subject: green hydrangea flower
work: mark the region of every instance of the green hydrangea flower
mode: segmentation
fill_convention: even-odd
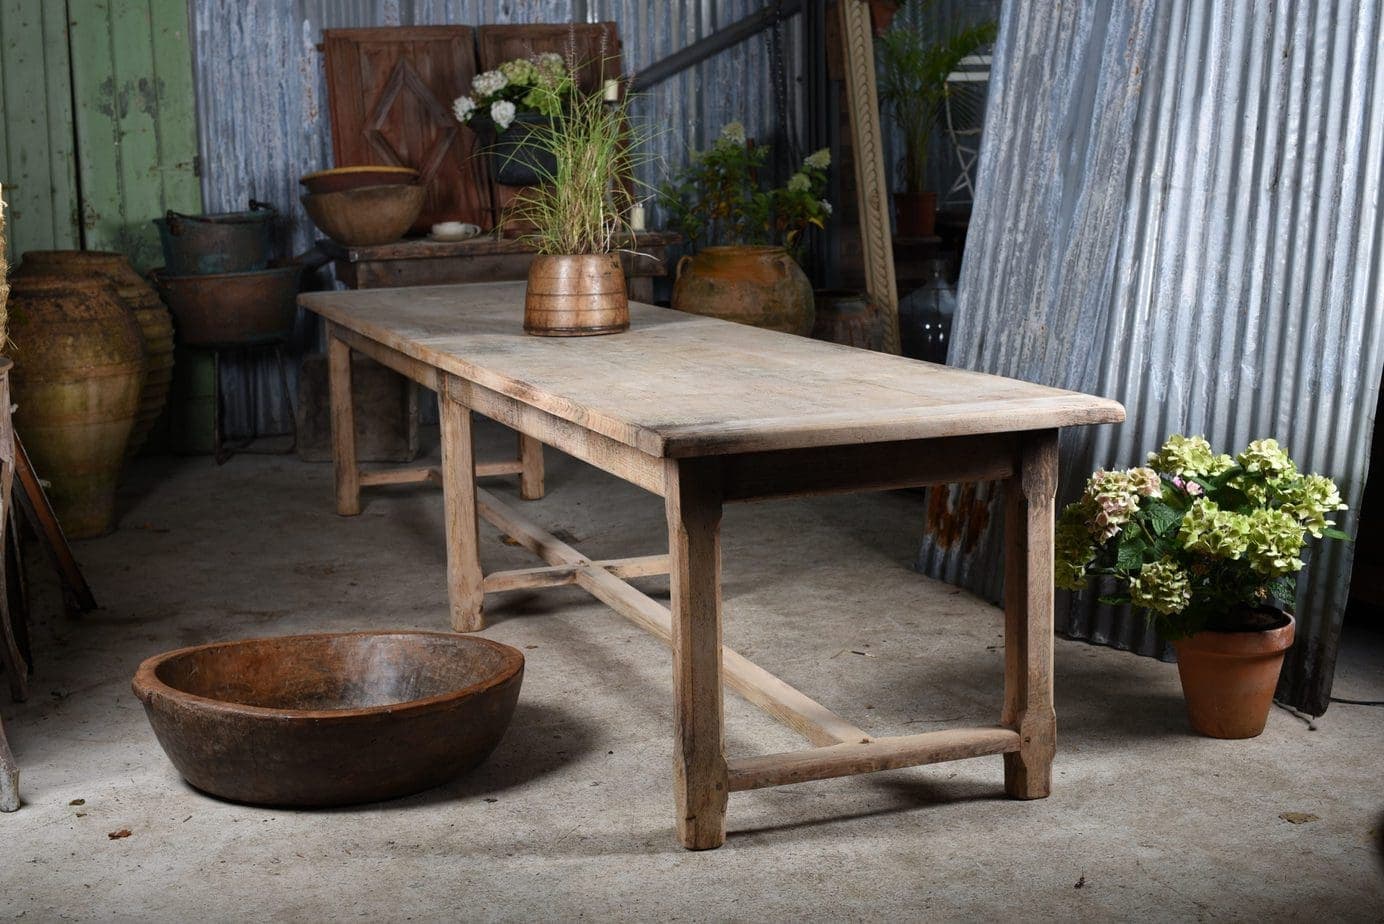
[[[1127,472],[1136,491],[1144,497],[1157,497],[1161,496],[1163,488],[1160,476],[1153,469],[1145,467],[1130,468]]]
[[[1138,574],[1130,577],[1129,590],[1132,605],[1167,615],[1179,614],[1190,602],[1192,594],[1189,575],[1173,561],[1166,558],[1143,566]]]
[[[1333,520],[1327,519],[1325,515],[1348,508],[1341,499],[1337,485],[1329,478],[1314,473],[1279,487],[1278,493],[1281,500],[1280,509],[1294,516],[1314,538],[1321,538],[1323,529],[1336,524]]]
[[[538,72],[533,62],[527,59],[521,58],[502,63],[499,68],[511,84],[526,86],[532,85],[537,82]]]
[[[1215,455],[1206,439],[1201,436],[1189,437],[1174,433],[1158,451],[1148,455],[1148,464],[1157,471],[1172,476],[1192,477],[1221,475],[1234,466],[1236,461],[1226,454]]]
[[[1270,577],[1276,577],[1299,571],[1305,563],[1298,557],[1305,539],[1305,529],[1292,514],[1280,509],[1266,508],[1255,510],[1249,514],[1249,541],[1245,557],[1253,570]]]
[[[1270,438],[1262,440],[1252,441],[1244,451],[1238,455],[1238,462],[1246,472],[1259,474],[1270,480],[1276,480],[1297,475],[1297,469],[1285,450],[1281,448],[1275,439]]]
[[[1237,560],[1246,554],[1249,547],[1251,528],[1250,518],[1242,514],[1221,510],[1214,501],[1203,497],[1194,502],[1183,518],[1177,538],[1180,544],[1189,551],[1205,553],[1217,558]]]
[[[1083,589],[1086,582],[1086,567],[1096,556],[1097,550],[1087,523],[1091,515],[1090,501],[1085,498],[1067,506],[1057,520],[1055,531],[1055,570],[1054,581],[1057,587],[1075,591]]]

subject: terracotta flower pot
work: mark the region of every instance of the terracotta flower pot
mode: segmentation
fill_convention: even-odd
[[[894,197],[896,213],[897,235],[904,238],[933,237],[935,233],[937,194],[933,192],[924,193],[896,193]]]
[[[1178,667],[1191,725],[1199,733],[1215,738],[1238,739],[1257,737],[1264,729],[1285,654],[1294,641],[1295,623],[1290,614],[1287,624],[1274,629],[1236,632],[1204,631],[1172,642],[1178,656]]]
[[[695,255],[679,260],[671,307],[676,309],[805,336],[811,332],[815,317],[812,286],[805,274],[783,247],[735,245],[706,247]]]
[[[526,333],[541,336],[588,336],[623,332],[629,325],[628,293],[625,278],[618,254],[591,254],[587,255],[538,255],[530,266],[525,300],[524,329]]]

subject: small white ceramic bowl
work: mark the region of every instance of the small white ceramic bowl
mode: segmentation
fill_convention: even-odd
[[[476,224],[454,221],[432,224],[430,237],[434,240],[441,241],[455,241],[466,240],[479,234],[481,229]]]

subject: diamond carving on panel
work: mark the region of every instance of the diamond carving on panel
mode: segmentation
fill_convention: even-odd
[[[398,166],[410,166],[419,170],[424,182],[431,179],[443,161],[457,134],[457,126],[448,109],[432,93],[409,61],[401,59],[395,65],[366,124],[364,134],[371,147],[389,163]],[[415,164],[407,163],[383,131],[392,111],[404,97],[405,92],[419,100],[436,132],[433,142]]]

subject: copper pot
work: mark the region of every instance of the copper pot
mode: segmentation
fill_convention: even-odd
[[[630,326],[626,281],[618,254],[591,254],[587,255],[538,255],[530,266],[525,300],[524,329],[526,333],[539,336],[588,336],[623,332]]]

